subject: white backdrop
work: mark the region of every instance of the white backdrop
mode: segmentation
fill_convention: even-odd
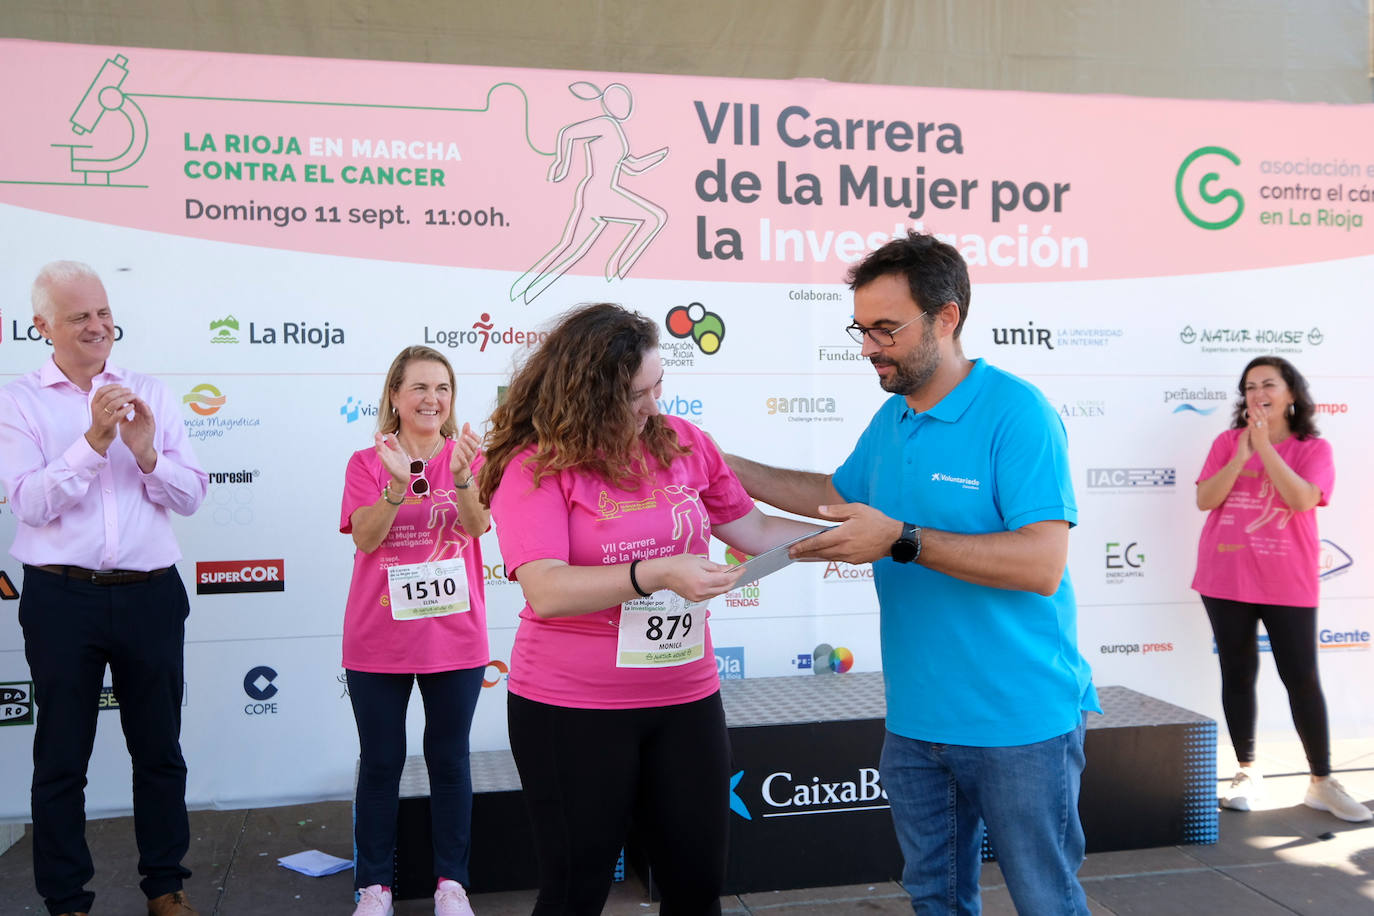
[[[57,257],[80,257],[102,273],[122,335],[112,359],[161,378],[178,397],[220,393],[225,403],[209,418],[184,410],[201,465],[217,477],[199,514],[176,522],[193,609],[187,629],[183,739],[193,807],[235,807],[349,796],[357,744],[339,664],[342,613],[351,567],[352,541],[336,531],[347,456],[370,442],[382,373],[401,346],[430,341],[449,356],[458,372],[457,419],[481,424],[524,347],[502,341],[538,329],[574,302],[612,299],[664,322],[672,309],[697,301],[722,319],[727,333],[715,354],[665,333],[667,371],[661,407],[705,426],[726,449],[781,465],[831,470],[843,459],[884,395],[841,328],[850,320],[842,262],[798,267],[795,281],[692,271],[692,214],[681,215],[683,269],[637,270],[608,284],[595,264],[569,272],[532,305],[510,299],[519,267],[474,264],[459,251],[453,264],[281,248],[269,223],[248,243],[138,227],[104,210],[83,217],[28,201],[0,206],[0,383],[37,366],[50,350],[27,336],[29,283],[40,265]],[[1253,354],[1280,351],[1306,373],[1322,409],[1319,426],[1335,447],[1338,475],[1332,504],[1318,513],[1325,548],[1321,659],[1334,737],[1368,736],[1370,582],[1363,563],[1372,498],[1359,470],[1372,442],[1360,419],[1371,400],[1366,354],[1374,257],[1367,253],[1243,264],[1214,272],[1005,275],[978,267],[963,348],[1037,384],[1065,418],[1081,522],[1071,537],[1070,567],[1080,606],[1080,643],[1099,684],[1122,684],[1220,719],[1219,678],[1206,618],[1190,585],[1202,515],[1193,505],[1193,481],[1213,438],[1227,425],[1238,372]],[[712,629],[725,676],[815,676],[815,649],[833,646],[838,668],[878,669],[877,609],[868,568],[795,566],[713,603]],[[474,749],[505,748],[504,675],[522,598],[505,578],[495,536],[483,538],[492,665],[476,713]],[[102,713],[88,791],[91,815],[129,810],[129,767],[116,717]],[[0,819],[27,817],[30,737],[22,702],[3,710],[16,725],[0,728]],[[281,560],[285,587],[275,592],[196,594],[197,564]],[[0,686],[28,681],[14,602],[0,603]],[[840,98],[846,87],[620,76],[639,85],[661,81]],[[1261,685],[1261,733],[1290,730],[1283,690],[1266,662]],[[534,260],[563,222],[557,213],[517,237],[519,264]],[[328,332],[329,347],[284,341],[288,322]],[[472,68],[429,68],[487,86],[504,74]],[[978,100],[1032,102],[1033,96],[953,92],[963,106]],[[1123,219],[1118,228],[1147,264],[1150,243]],[[419,753],[418,695],[408,723],[412,752]],[[23,570],[7,557],[0,568],[20,591]],[[221,56],[215,66],[257,67],[259,59]],[[931,108],[924,90],[883,89]],[[11,541],[15,517],[3,507],[0,542]],[[1161,170],[1166,198],[1179,156]],[[328,61],[332,68],[401,66]],[[1110,225],[1093,239],[1103,249],[1113,237]],[[1283,106],[1277,114],[1309,115],[1304,106]],[[12,164],[0,158],[0,178],[15,178]],[[1241,117],[1256,107],[1216,105]],[[1070,110],[1077,99],[1040,97]]]

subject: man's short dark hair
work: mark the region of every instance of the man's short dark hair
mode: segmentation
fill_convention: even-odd
[[[928,234],[911,231],[906,237],[894,239],[870,253],[848,271],[846,279],[851,290],[856,290],[883,276],[894,274],[906,276],[912,298],[925,313],[934,315],[948,302],[957,303],[960,318],[953,335],[958,339],[967,316],[970,299],[970,284],[966,263],[954,247]]]

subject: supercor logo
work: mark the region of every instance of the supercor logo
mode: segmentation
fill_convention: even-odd
[[[237,561],[198,561],[196,565],[196,594],[216,594],[246,592],[284,592],[284,559],[273,559]]]
[[[0,726],[30,725],[34,724],[34,710],[32,681],[19,681],[17,682],[0,682]]]

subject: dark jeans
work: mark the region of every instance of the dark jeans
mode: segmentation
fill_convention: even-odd
[[[355,884],[360,887],[393,883],[399,786],[406,755],[406,711],[414,682],[418,682],[425,711],[424,752],[429,778],[434,868],[437,876],[468,885],[471,838],[472,787],[469,754],[469,732],[486,667],[423,674],[394,674],[345,671],[360,740],[360,762],[355,801]]]
[[[729,745],[721,699],[718,693],[699,701],[672,706],[614,710],[559,707],[508,695],[509,736],[533,827],[540,883],[534,916],[595,916],[601,912],[610,890],[613,869],[632,818],[640,830],[662,897],[661,916],[706,916],[719,913],[727,857],[729,780]]]
[[[99,696],[107,663],[132,764],[134,823],[143,893],[150,898],[178,890],[191,873],[180,864],[189,847],[189,828],[185,803],[186,769],[179,742],[183,680],[184,621],[190,609],[186,592],[176,569],[141,583],[100,586],[26,566],[19,613],[37,708],[32,789],[33,859],[36,886],[51,913],[89,910],[95,895],[84,888],[95,872],[84,834],[86,772],[96,732]]]
[[[1221,672],[1223,709],[1238,762],[1254,762],[1257,706],[1255,689],[1259,666],[1256,625],[1263,621],[1279,676],[1287,690],[1292,718],[1306,753],[1312,775],[1322,777],[1330,775],[1330,751],[1327,712],[1318,672],[1316,626],[1317,608],[1256,604],[1201,596],[1215,635]]]

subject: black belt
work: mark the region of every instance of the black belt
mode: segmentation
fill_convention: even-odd
[[[41,565],[32,568],[101,586],[110,586],[145,582],[169,572],[173,567],[166,567],[149,571],[127,570],[122,569],[96,570],[70,565]]]

